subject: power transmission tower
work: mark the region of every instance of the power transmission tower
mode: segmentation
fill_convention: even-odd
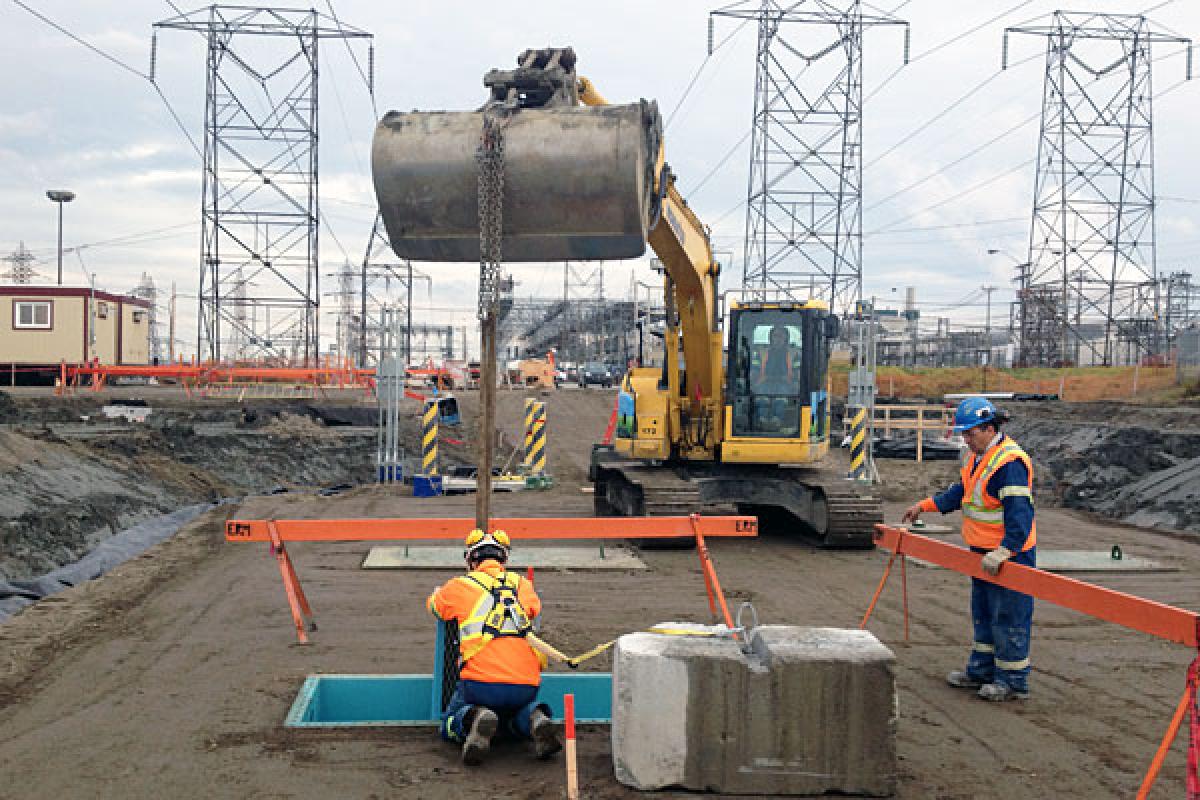
[[[147,318],[149,337],[149,355],[152,363],[157,364],[163,359],[162,337],[158,307],[158,292],[152,276],[147,272],[143,272],[140,282],[131,292],[132,296],[143,299],[149,302]]]
[[[1144,16],[1063,12],[1057,11],[1047,24],[1015,27],[1005,30],[1003,66],[1007,66],[1009,33],[1032,34],[1046,38],[1046,69],[1028,260],[1018,277],[1020,364],[1053,365],[1082,362],[1109,365],[1119,363],[1122,349],[1130,361],[1160,351],[1164,343],[1160,319],[1155,253],[1151,45],[1158,42],[1188,45],[1187,78],[1191,78],[1190,39],[1154,31]]]
[[[1192,284],[1190,271],[1177,271],[1162,279],[1166,301],[1165,325],[1167,338],[1173,342],[1178,331],[1191,325],[1200,319],[1200,287]]]
[[[240,343],[249,355],[289,355],[315,361],[319,351],[319,251],[318,130],[319,42],[324,39],[369,39],[372,35],[312,10],[215,5],[158,22],[154,29],[185,30],[204,35],[207,45],[201,276],[199,294],[198,346],[203,357],[220,359],[227,344]],[[235,309],[227,302],[233,292],[246,293]],[[260,330],[246,329],[251,321],[264,325]]]
[[[744,289],[781,290],[784,294],[825,297],[835,311],[849,310],[862,295],[862,51],[864,30],[877,25],[905,25],[905,62],[908,54],[908,23],[889,15],[864,15],[860,0],[793,2],[774,0],[743,0],[710,13],[709,49],[711,54],[713,17],[722,17],[757,22],[758,33],[751,156],[747,196],[743,276]]]
[[[560,350],[557,360],[581,362],[596,358],[599,343],[603,341],[605,333],[602,326],[596,326],[599,313],[604,306],[604,262],[564,262],[563,308],[560,322]]]
[[[353,295],[357,307],[353,316],[353,347],[348,343],[346,353],[357,353],[359,366],[366,367],[372,363],[385,329],[384,308],[393,321],[392,329],[400,340],[394,344],[397,353],[402,353],[407,364],[413,353],[412,291],[414,281],[426,281],[431,288],[431,277],[414,269],[408,259],[396,260],[384,229],[381,217],[377,213],[361,266],[348,285],[348,296]]]
[[[19,285],[25,285],[32,284],[37,274],[33,267],[37,259],[26,248],[22,240],[16,249],[11,254],[0,259],[10,264],[9,269],[4,273],[0,273],[0,278],[12,284]]]

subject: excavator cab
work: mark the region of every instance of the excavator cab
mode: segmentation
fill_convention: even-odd
[[[828,437],[827,370],[832,339],[836,336],[836,318],[830,317],[824,302],[810,301],[806,303],[735,303],[730,312],[726,402],[729,412],[729,429],[732,438],[756,439],[822,441]]]

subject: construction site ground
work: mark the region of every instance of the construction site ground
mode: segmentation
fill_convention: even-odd
[[[32,605],[0,626],[0,799],[115,797],[312,798],[538,798],[563,796],[563,761],[537,762],[518,745],[502,745],[483,767],[468,770],[431,729],[285,730],[282,721],[305,676],[316,673],[421,673],[432,668],[434,627],[422,600],[450,571],[367,571],[359,566],[371,543],[296,544],[289,547],[320,625],[309,646],[297,646],[277,566],[264,545],[224,543],[221,524],[226,517],[472,516],[472,496],[417,500],[398,488],[365,484],[327,497],[305,488],[281,495],[255,495],[207,513],[167,541],[105,576]],[[944,674],[961,666],[969,648],[968,580],[944,570],[908,565],[911,641],[904,642],[899,574],[894,574],[869,626],[897,654],[899,798],[1132,797],[1178,702],[1192,651],[1045,604],[1035,613],[1032,696],[1026,703],[989,704],[945,685]],[[731,604],[750,599],[763,623],[857,627],[886,562],[886,552],[815,550],[790,531],[768,531],[755,540],[711,540],[716,569]],[[602,573],[541,571],[535,580],[546,607],[543,637],[570,653],[662,620],[710,620],[703,580],[694,551],[644,551],[647,570]],[[1174,572],[1082,575],[1099,584],[1190,609],[1200,609],[1200,550],[1194,530],[1151,531],[1057,505],[1049,494],[1038,510],[1039,546],[1044,549],[1107,549],[1119,543],[1127,554],[1160,560]],[[613,392],[573,390],[547,394],[550,463],[558,482],[553,490],[495,496],[497,516],[588,516],[592,498],[582,491],[590,442],[600,436],[612,407]],[[359,436],[369,476],[374,438],[331,427],[310,447],[311,431],[243,432],[273,442],[275,450],[230,450],[233,459],[268,459],[287,467],[289,448],[301,459]],[[953,463],[881,462],[889,520],[897,520],[906,503],[951,480]],[[608,727],[587,726],[580,733],[579,752],[583,797],[636,797],[612,778]],[[39,430],[76,425],[65,414],[61,423],[44,420],[2,432],[35,460],[40,442],[62,447],[68,432],[35,438]],[[1178,797],[1184,793],[1184,733],[1170,754],[1153,797]],[[1030,408],[1025,417],[1104,426],[1092,412]],[[521,393],[501,394],[498,421],[509,434],[520,429]],[[53,402],[20,397],[20,412],[32,420]],[[122,469],[135,470],[140,459],[121,450]],[[475,397],[461,397],[465,418],[474,419]],[[196,413],[181,399],[174,399],[177,414]],[[1196,427],[1194,409],[1176,431]],[[1199,454],[1176,453],[1173,468]],[[603,656],[584,668],[607,670]],[[118,429],[110,439],[142,434]],[[220,472],[215,462],[192,468]],[[320,478],[334,483],[337,466]],[[252,473],[254,462],[231,465]]]

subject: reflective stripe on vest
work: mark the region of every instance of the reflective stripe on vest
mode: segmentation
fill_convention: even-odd
[[[1032,500],[1032,488],[1033,474],[1031,461],[1026,453],[1011,439],[1004,437],[998,445],[983,456],[981,467],[974,463],[970,453],[964,458],[961,469],[961,476],[964,493],[962,505],[964,538],[969,546],[992,549],[1000,545],[1004,537],[1004,514],[1002,502],[1004,497],[1023,496]],[[1024,487],[1005,487],[999,491],[999,498],[993,498],[987,494],[987,484],[999,468],[1014,460],[1022,460],[1028,472],[1028,485]],[[1036,525],[1031,529],[1026,548],[1031,547],[1036,543]]]
[[[523,637],[532,629],[532,623],[519,601],[517,591],[520,579],[518,575],[505,572],[501,578],[494,578],[485,572],[477,571],[457,579],[468,582],[484,590],[466,618],[459,625],[459,638],[460,656],[464,663],[479,652],[493,638],[508,636]]]

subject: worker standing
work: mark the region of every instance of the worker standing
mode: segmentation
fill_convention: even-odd
[[[505,570],[511,542],[502,529],[487,533],[475,528],[466,536],[464,556],[469,573],[452,579],[434,591],[427,600],[427,608],[441,620],[458,625],[460,658],[459,682],[443,714],[440,732],[444,739],[463,744],[462,759],[466,765],[478,765],[490,748],[491,740],[503,722],[509,734],[533,741],[537,758],[548,758],[563,748],[548,705],[537,701],[541,670],[546,660],[525,640],[542,605],[530,581]]]
[[[968,447],[960,469],[960,479],[949,488],[906,509],[902,522],[914,523],[922,512],[963,510],[962,534],[971,551],[981,554],[981,566],[989,575],[997,575],[1006,560],[1032,567],[1036,567],[1036,528],[1032,503],[1033,471],[1030,458],[1014,441],[999,430],[1008,417],[985,398],[973,397],[962,400],[955,413],[954,430],[962,435]],[[1028,698],[1029,654],[1033,608],[1033,597],[974,577],[971,597],[974,643],[965,670],[949,672],[946,680],[955,688],[978,689],[979,698],[994,701]]]

